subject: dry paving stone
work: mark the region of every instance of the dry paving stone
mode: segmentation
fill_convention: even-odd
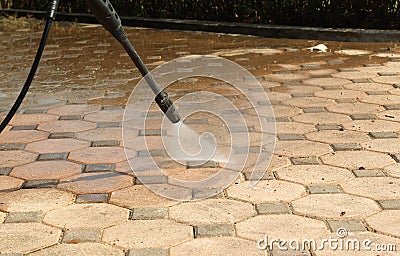
[[[380,209],[376,202],[370,199],[344,194],[313,194],[297,200],[293,201],[292,204],[295,213],[307,216],[323,219],[346,219],[363,218],[380,211]]]
[[[362,144],[363,147],[368,150],[381,152],[395,154],[400,153],[400,138],[392,138],[390,139],[375,139],[369,142],[365,143]]]
[[[277,154],[289,157],[301,157],[320,156],[329,153],[333,151],[331,147],[327,144],[315,142],[307,141],[280,141],[276,143],[275,150],[275,154]]]
[[[257,248],[257,244],[253,241],[249,241],[244,239],[231,237],[215,237],[211,238],[197,238],[192,241],[181,244],[170,249],[170,256],[179,256],[194,255],[198,256],[221,255],[239,256],[246,255],[265,255],[265,251],[262,251]]]
[[[315,96],[318,97],[334,99],[355,99],[367,96],[367,94],[361,91],[357,91],[341,89],[342,90],[325,90],[314,93]]]
[[[80,256],[96,256],[100,255],[109,256],[124,256],[125,254],[123,250],[107,245],[96,243],[81,243],[77,244],[61,244],[47,248],[28,255],[33,256],[40,256],[57,255]]]
[[[326,107],[328,111],[337,113],[346,114],[367,114],[376,112],[384,110],[381,106],[373,104],[364,103],[358,102],[354,102],[356,103],[342,103]]]
[[[0,224],[2,224],[7,216],[7,214],[3,212],[0,212]]]
[[[68,138],[66,139],[57,139],[45,140],[37,142],[30,143],[26,146],[25,150],[41,154],[49,153],[66,152],[70,152],[76,150],[85,148],[89,146],[89,143],[84,141]]]
[[[228,196],[253,203],[259,203],[280,202],[284,201],[288,202],[299,198],[306,195],[306,191],[304,187],[298,184],[277,180],[259,181],[256,186],[252,187],[249,181],[242,182],[242,183],[233,185],[227,189]]]
[[[28,180],[60,179],[75,175],[81,173],[82,169],[81,165],[74,163],[66,161],[44,161],[42,162],[35,162],[20,166],[14,168],[10,174],[12,176],[23,179]]]
[[[57,116],[45,114],[16,114],[12,119],[9,124],[13,126],[23,126],[38,125],[38,124],[51,122],[57,120]]]
[[[22,185],[24,181],[23,180],[12,177],[6,176],[0,176],[0,193],[3,192],[5,192],[11,190],[19,189]]]
[[[377,200],[400,199],[400,179],[388,177],[367,177],[365,178],[358,178],[352,179],[344,183],[340,184],[343,190],[347,193],[361,196],[371,198]]]
[[[70,160],[87,164],[109,164],[121,162],[126,160],[126,156],[123,147],[114,147],[100,148],[92,147],[78,150],[70,153],[68,159]],[[127,150],[127,155],[136,155],[134,150]]]
[[[306,113],[293,117],[293,120],[299,122],[314,124],[318,125],[325,124],[323,125],[336,124],[342,124],[346,122],[348,122],[352,120],[349,116],[341,114],[334,113],[330,113],[321,112],[317,113]]]
[[[387,132],[400,131],[400,128],[399,123],[385,120],[355,120],[357,121],[353,121],[345,123],[343,125],[346,130],[360,131],[363,132]]]
[[[347,180],[354,177],[354,176],[349,170],[341,168],[331,166],[323,165],[297,165],[284,168],[277,171],[277,175],[279,179],[291,181],[299,183],[306,185],[329,185],[338,184]]]
[[[348,84],[350,84],[353,83],[349,80],[341,78],[310,78],[312,79],[304,80],[303,83],[307,85],[318,86],[342,86]]]
[[[283,104],[295,107],[304,108],[321,108],[336,104],[335,100],[322,98],[312,97],[305,97],[303,98],[293,98],[283,101]]]
[[[396,163],[389,155],[381,153],[365,151],[339,151],[337,152],[322,156],[321,159],[324,164],[340,167],[347,168],[352,170],[359,169],[379,169],[384,167]]]
[[[72,115],[76,115],[87,114],[99,111],[101,110],[101,107],[93,105],[88,105],[70,104],[72,105],[68,105],[51,108],[47,111],[48,114],[61,115],[59,116]]]
[[[103,242],[125,248],[148,248],[152,247],[159,248],[165,248],[189,241],[193,239],[193,227],[181,224],[168,220],[131,220],[124,223],[104,230],[103,237]]]
[[[271,215],[259,215],[236,224],[237,236],[256,241],[263,239],[267,234],[270,239],[282,239],[289,241],[292,239],[297,239],[301,240],[306,239],[316,239],[325,236],[327,237],[329,233],[327,228],[323,221],[313,219],[290,214],[275,214]]]
[[[392,85],[375,83],[367,82],[365,83],[354,83],[342,86],[346,89],[362,91],[366,92],[379,91],[388,91],[394,88]]]
[[[379,232],[397,237],[400,237],[400,225],[398,225],[400,218],[400,210],[386,210],[369,217],[366,219],[366,223],[371,227]]]
[[[122,129],[120,128],[98,128],[96,129],[78,133],[76,137],[79,139],[89,141],[98,141],[103,140],[107,137],[107,140],[115,140],[117,141],[122,140]]]
[[[37,212],[39,211],[46,212],[72,203],[74,196],[70,193],[54,189],[24,189],[6,193],[0,194],[0,210],[10,212]]]
[[[51,133],[62,132],[81,132],[94,129],[96,128],[96,124],[84,121],[76,120],[69,120],[65,121],[56,121],[48,123],[43,123],[39,125],[37,129],[42,131],[46,131]]]
[[[38,223],[8,223],[0,225],[0,253],[19,253],[24,254],[47,247],[58,243],[61,234],[61,230]]]
[[[400,165],[399,163],[395,163],[397,164],[390,165],[384,168],[384,169],[388,175],[398,178],[400,178]]]
[[[23,144],[38,141],[47,139],[48,135],[48,133],[46,132],[34,130],[25,130],[21,131],[6,131],[1,134],[0,135],[0,144]]]
[[[276,133],[281,134],[304,134],[312,132],[317,130],[316,129],[315,126],[311,124],[306,124],[295,122],[280,122],[276,123]]]
[[[181,222],[192,224],[205,223],[234,223],[242,220],[252,216],[256,214],[254,207],[249,203],[226,199],[209,199],[196,202],[192,202],[179,204],[171,207],[169,211],[170,218],[175,220]]]

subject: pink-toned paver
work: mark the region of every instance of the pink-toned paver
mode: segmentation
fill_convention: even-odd
[[[118,122],[123,120],[123,116],[124,110],[104,110],[94,113],[85,115],[84,120],[94,122]]]
[[[13,167],[33,162],[37,159],[37,154],[30,153],[25,151],[21,151],[19,150],[17,151],[0,151],[0,167]]]
[[[33,130],[24,130],[22,131],[6,131],[1,134],[0,135],[0,144],[23,143],[28,143],[47,139],[49,134],[45,132],[41,131]]]
[[[108,147],[104,148],[98,147],[92,147],[90,148],[86,148],[72,152],[70,153],[68,158],[69,160],[87,164],[96,164],[117,163],[126,160],[124,149],[120,147]],[[131,151],[130,155],[135,155],[134,151]]]
[[[23,180],[12,177],[6,176],[0,176],[0,192],[5,192],[8,190],[12,190],[19,189],[22,185],[24,181]]]
[[[10,125],[15,126],[24,126],[37,125],[41,123],[45,123],[49,122],[56,121],[58,117],[53,115],[45,114],[19,114],[14,116],[10,122]]]
[[[64,120],[60,121],[57,121],[48,123],[40,124],[38,127],[39,130],[46,131],[51,133],[62,132],[80,132],[90,130],[96,128],[96,124],[78,120]]]
[[[74,104],[70,105],[60,106],[57,107],[49,108],[47,112],[49,114],[57,115],[61,116],[74,115],[80,115],[87,114],[99,111],[101,110],[101,107],[93,105],[79,104]]]
[[[27,145],[25,149],[29,151],[42,154],[49,153],[70,152],[72,151],[89,147],[89,143],[84,141],[73,139],[68,138],[66,139],[57,139],[45,140],[31,143]]]
[[[76,137],[81,140],[92,141],[111,140],[122,140],[122,129],[120,128],[99,128],[97,129],[91,130],[78,133]]]
[[[11,175],[18,178],[29,180],[35,180],[56,179],[60,179],[64,178],[78,174],[82,172],[82,166],[78,164],[66,161],[44,161],[42,162],[35,162],[20,166],[16,167],[12,170]]]

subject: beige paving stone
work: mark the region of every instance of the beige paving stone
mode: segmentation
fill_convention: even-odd
[[[56,179],[60,179],[75,175],[81,173],[82,169],[82,166],[78,164],[66,161],[41,161],[39,162],[35,162],[20,166],[14,168],[10,174],[12,176],[23,179],[28,180],[37,180]]]
[[[87,164],[94,164],[117,163],[126,160],[126,156],[123,147],[92,147],[90,148],[86,148],[75,151],[70,153],[68,159],[70,160]],[[134,151],[130,150],[130,155],[135,155]]]
[[[102,229],[122,223],[128,220],[130,210],[108,204],[102,203],[97,203],[95,204],[74,204],[70,205],[50,211],[46,214],[43,220],[46,223],[58,227],[66,229]]]
[[[250,153],[248,156],[247,161],[243,170],[240,170],[245,173],[256,171],[265,171],[264,165],[267,165],[261,161],[260,163],[262,163],[259,167],[255,167],[256,161],[258,161],[259,154],[254,153]],[[289,158],[282,156],[272,155],[272,159],[269,163],[267,170],[269,172],[275,171],[283,167],[290,166],[291,162]],[[237,168],[237,170],[239,169],[241,168]]]
[[[23,180],[12,177],[6,176],[0,176],[0,193],[3,192],[7,192],[5,191],[10,190],[19,189],[22,185],[24,181]]]
[[[353,83],[349,80],[341,78],[310,78],[312,79],[304,80],[303,83],[307,85],[318,86],[340,86],[348,84],[349,84]]]
[[[384,120],[400,122],[400,110],[385,110],[387,111],[382,111],[378,113],[374,114],[379,118]]]
[[[25,189],[23,190],[19,190],[7,193],[0,194],[0,210],[10,212],[36,212],[40,211],[44,212],[64,206],[69,204],[73,202],[74,196],[69,193],[55,189]]]
[[[400,138],[394,138],[390,139],[375,139],[369,142],[363,143],[362,146],[366,149],[374,151],[390,153],[400,153]]]
[[[181,223],[184,222],[192,225],[202,223],[234,223],[243,220],[257,214],[254,208],[250,203],[248,203],[227,199],[209,199],[196,202],[192,202],[184,203],[173,206],[169,209],[169,214],[170,218],[177,221]]]
[[[28,143],[36,141],[43,140],[47,139],[48,135],[48,133],[42,131],[32,130],[23,130],[21,131],[6,131],[1,134],[0,135],[0,144],[6,144],[10,143],[10,144],[14,143],[18,144],[19,143]]]
[[[320,97],[334,99],[354,99],[367,96],[366,92],[365,94],[364,92],[351,90],[342,89],[340,90],[325,90],[314,93],[315,96]]]
[[[400,197],[400,180],[396,178],[386,177],[367,177],[361,178],[352,179],[344,183],[340,184],[343,190],[347,193],[366,197],[371,198],[376,200],[380,200],[399,199]]]
[[[125,248],[147,248],[151,247],[160,248],[166,248],[180,244],[189,241],[193,239],[193,227],[181,224],[168,220],[135,220],[133,221],[129,221],[123,224],[109,228],[104,231],[102,240],[107,243]]]
[[[356,241],[356,240],[360,242],[360,251],[356,249],[357,250],[352,250],[353,246],[349,246],[350,250],[331,250],[327,245],[324,250],[319,250],[315,252],[315,256],[329,256],[333,255],[344,256],[375,256],[379,255],[386,256],[398,256],[398,248],[400,244],[400,239],[398,239],[384,235],[370,232],[359,232],[355,233],[350,233],[344,240],[352,241]],[[378,245],[396,245],[397,251],[376,251]],[[363,247],[363,241],[367,241],[367,247]],[[370,245],[368,241],[372,242]]]
[[[296,85],[289,85],[291,86],[285,85],[281,85],[283,86],[279,86],[271,88],[272,91],[283,92],[292,94],[307,93],[312,93],[323,90],[321,87],[314,86]]]
[[[378,76],[380,77],[376,77],[372,79],[373,81],[377,83],[394,84],[400,83],[400,76]]]
[[[85,148],[90,146],[89,143],[84,141],[73,139],[67,138],[69,139],[57,139],[45,140],[31,143],[26,146],[25,150],[33,152],[42,154],[49,153],[70,152],[76,150]]]
[[[320,131],[311,133],[305,135],[307,139],[314,141],[322,142],[330,144],[345,143],[362,143],[367,142],[372,140],[372,138],[365,133],[364,133],[353,131],[343,130],[345,131],[335,130],[324,130]]]
[[[283,101],[283,105],[284,104],[291,106],[303,108],[321,108],[336,104],[335,100],[330,99],[314,97],[303,97],[299,98],[293,98]]]
[[[365,151],[341,151],[330,154],[321,157],[323,163],[330,165],[335,166],[351,169],[357,169],[361,168],[370,169],[377,169],[382,168],[391,164],[396,163],[389,155],[381,153]]]
[[[400,131],[400,128],[398,123],[384,120],[358,120],[349,122],[343,124],[343,127],[348,130],[360,131],[365,132],[385,132],[396,131]]]
[[[19,151],[0,151],[0,167],[13,167],[29,163],[35,161],[38,155],[27,152],[18,150]]]
[[[135,185],[112,192],[110,198],[109,203],[113,204],[127,208],[140,208],[161,207],[168,207],[177,204],[178,202],[162,197],[154,193],[145,186],[143,185]]]
[[[306,113],[293,117],[294,121],[307,123],[314,124],[342,124],[348,122],[352,120],[349,116],[341,114],[333,113],[320,112],[318,113]]]
[[[256,186],[252,187],[249,181],[241,182],[243,183],[233,185],[227,189],[227,193],[229,197],[235,198],[253,203],[283,202],[288,202],[299,198],[307,194],[304,187],[298,184],[277,180],[265,180],[257,183]]]
[[[107,245],[95,243],[80,243],[78,244],[61,244],[44,249],[33,253],[28,255],[37,256],[59,255],[78,256],[96,256],[100,255],[115,256],[125,256],[123,250]]]
[[[101,110],[101,107],[93,105],[79,104],[73,104],[69,105],[61,106],[50,108],[48,109],[47,113],[61,116],[72,115],[82,115],[91,113],[96,112]]]
[[[220,255],[240,256],[245,255],[265,255],[265,252],[258,249],[254,242],[249,241],[244,239],[232,237],[215,237],[211,238],[197,238],[192,241],[184,243],[170,249],[170,256],[176,256],[195,255],[199,256]]]
[[[369,95],[359,99],[362,102],[375,104],[382,105],[388,105],[399,104],[400,100],[400,95]]]
[[[96,128],[96,124],[78,120],[63,120],[61,121],[55,121],[53,122],[40,124],[37,129],[39,130],[46,131],[51,133],[62,132],[80,132],[89,130],[94,129]]]
[[[390,165],[384,168],[384,169],[388,175],[398,178],[400,178],[400,165],[399,163],[395,163],[397,164]]]
[[[357,103],[343,103],[335,105],[329,106],[327,108],[328,111],[337,113],[348,114],[368,114],[376,112],[381,111],[384,109],[378,105],[365,103],[355,102]]]
[[[337,70],[333,69],[319,69],[315,70],[312,70],[304,72],[306,74],[313,76],[327,76],[333,74],[338,73]]]
[[[315,127],[315,125],[309,124],[300,123],[296,122],[277,122],[276,125],[276,133],[279,134],[304,134],[312,132],[317,130]]]
[[[104,172],[97,172],[95,173],[86,173],[80,174],[61,180],[58,186],[61,189],[70,191],[77,194],[86,194],[103,193],[107,193],[126,187],[133,185],[133,178],[130,176],[116,173]]]
[[[6,254],[19,253],[24,254],[47,247],[58,243],[61,234],[61,230],[38,223],[16,223],[14,224],[4,224],[0,225],[0,252]]]
[[[351,83],[353,84],[348,84],[343,86],[345,89],[363,91],[367,92],[378,91],[388,91],[394,88],[393,87],[393,86],[388,84],[374,83]]]
[[[379,232],[390,235],[398,237],[400,237],[400,225],[398,225],[400,220],[400,210],[386,210],[369,217],[365,220],[368,225]]]
[[[263,239],[267,234],[269,239],[283,239],[287,241],[294,239],[304,240],[305,239],[315,239],[327,236],[329,233],[327,228],[322,221],[290,214],[281,214],[277,215],[271,214],[273,215],[259,215],[257,216],[236,224],[237,236],[256,241]]]
[[[375,72],[361,71],[358,71],[354,72],[340,72],[332,75],[332,77],[338,78],[342,78],[351,80],[356,79],[369,79],[373,78],[378,77],[378,74]]]
[[[279,179],[291,181],[299,183],[306,185],[319,185],[338,184],[347,180],[354,177],[352,173],[346,169],[324,165],[294,165],[278,170],[277,173]]]
[[[85,115],[84,120],[94,122],[118,122],[123,120],[123,116],[124,110],[122,109],[119,109],[115,110],[105,110],[99,111],[95,113]]]
[[[275,154],[277,154],[289,157],[301,157],[320,156],[329,153],[333,151],[331,147],[327,144],[317,142],[305,141],[277,141],[275,148]]]
[[[49,122],[56,121],[58,117],[53,115],[45,114],[16,114],[12,119],[9,124],[13,126],[24,126],[37,125],[41,123],[45,123]]]
[[[97,129],[91,130],[78,133],[76,136],[78,139],[90,141],[100,141],[105,139],[110,140],[122,140],[122,129],[120,128],[99,128]]]
[[[344,194],[312,194],[300,199],[293,201],[292,204],[294,212],[306,216],[324,219],[346,219],[363,218],[380,211],[380,209],[376,202],[370,199]]]
[[[6,213],[0,212],[0,223],[1,225],[4,221],[7,215]]]
[[[289,93],[283,92],[277,92],[273,91],[271,92],[267,92],[267,95],[270,101],[283,101],[291,98],[291,95]]]
[[[276,106],[273,106],[273,109],[275,117],[292,117],[297,115],[303,112],[299,109],[300,108],[286,106],[280,105]]]
[[[309,76],[303,74],[295,73],[284,73],[280,74],[274,74],[266,75],[265,78],[269,80],[280,82],[287,82],[303,80],[309,78]]]

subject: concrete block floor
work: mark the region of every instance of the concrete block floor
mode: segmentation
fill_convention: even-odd
[[[245,169],[238,180],[215,197],[198,201],[180,202],[160,197],[141,184],[128,165],[122,144],[122,127],[123,107],[104,103],[103,99],[113,100],[109,93],[97,88],[92,96],[83,95],[79,101],[73,91],[51,95],[39,90],[35,94],[58,101],[25,104],[5,132],[0,135],[0,255],[230,255],[400,255],[400,63],[398,59],[386,59],[380,62],[341,67],[352,56],[335,55],[336,63],[330,59],[317,61],[306,52],[304,62],[276,65],[274,73],[257,66],[255,72],[272,103],[276,115],[277,141],[272,163],[266,174],[255,188],[250,188]],[[304,240],[338,238],[337,229],[346,232],[342,239],[371,239],[373,249],[376,244],[397,246],[397,252],[330,250],[328,246],[323,250],[280,251],[276,246],[273,250],[260,250],[256,244],[267,235],[269,239]],[[200,179],[217,171],[216,165],[190,169],[165,159],[163,168],[176,178]],[[246,58],[236,59],[251,64],[252,58],[268,60],[270,56],[247,52]],[[211,130],[219,126],[204,117],[196,121]],[[149,149],[157,151],[158,134],[148,140]],[[140,161],[142,145],[130,151]],[[102,48],[111,46],[113,40],[104,35],[106,43],[97,46]],[[71,46],[54,47],[54,51],[71,51]],[[19,32],[8,32],[1,37],[4,41]],[[76,79],[76,75],[64,74],[67,81]],[[5,74],[8,68],[3,62],[0,75]],[[190,46],[185,47],[177,40],[182,47],[178,52],[185,52]],[[129,33],[142,33],[133,29]],[[43,80],[43,72],[37,83]],[[140,131],[131,138],[140,136]],[[102,65],[100,59],[96,65]]]

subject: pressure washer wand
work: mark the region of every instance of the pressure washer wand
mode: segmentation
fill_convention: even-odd
[[[180,116],[168,94],[163,90],[161,88],[154,79],[129,40],[122,26],[121,21],[118,15],[115,11],[111,3],[107,0],[86,0],[87,5],[100,23],[120,42],[148,84],[156,95],[155,100],[161,109],[172,123],[176,123],[180,121]]]

